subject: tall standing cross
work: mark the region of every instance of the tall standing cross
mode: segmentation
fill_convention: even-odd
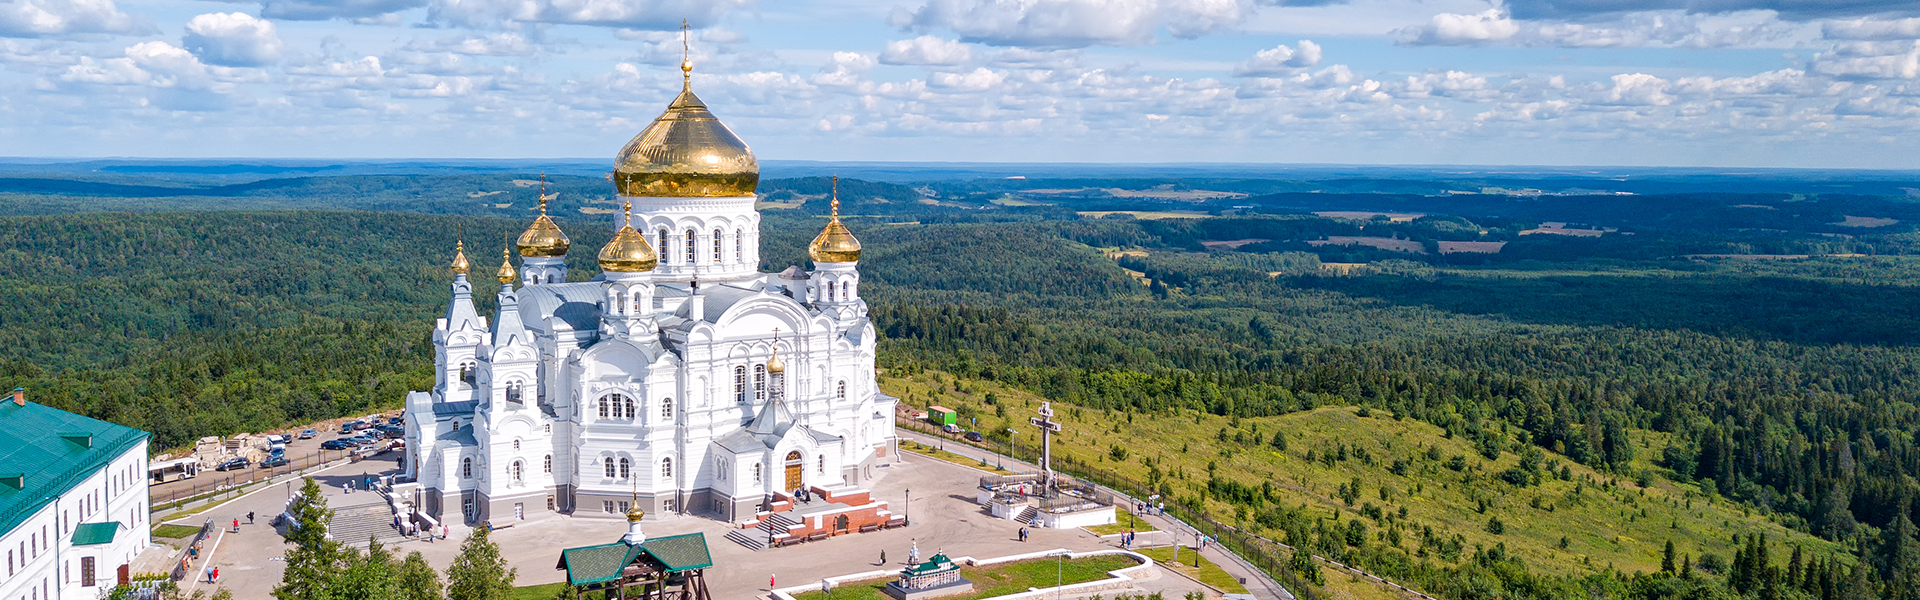
[[[1030,423],[1041,431],[1043,443],[1041,462],[1044,476],[1043,485],[1043,493],[1051,495],[1054,488],[1055,475],[1050,466],[1050,433],[1062,431],[1060,424],[1050,420],[1054,414],[1050,406],[1050,402],[1043,402],[1038,411],[1040,417],[1030,417]]]

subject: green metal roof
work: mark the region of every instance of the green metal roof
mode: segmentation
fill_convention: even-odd
[[[624,569],[643,553],[661,563],[669,573],[712,567],[711,555],[702,533],[692,533],[647,540],[637,547],[618,542],[563,550],[557,567],[567,570],[569,583],[576,586],[583,586],[617,579]]]
[[[105,522],[103,523],[88,523],[75,526],[72,543],[76,546],[111,543],[122,526],[117,522]]]
[[[957,569],[950,559],[942,553],[938,553],[927,561],[910,566],[903,571],[903,575],[912,576]]]
[[[10,531],[54,499],[71,489],[87,476],[149,437],[149,433],[30,402],[22,406],[0,399],[0,473],[20,476],[17,480],[7,477],[0,481],[0,531]]]

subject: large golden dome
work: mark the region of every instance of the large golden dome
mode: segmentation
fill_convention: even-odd
[[[544,192],[543,185],[540,203],[540,215],[517,240],[518,251],[524,257],[564,257],[570,249],[570,241],[567,237],[546,213],[546,205],[548,197]]]
[[[715,117],[690,88],[691,63],[686,63],[687,82],[682,92],[652,124],[628,143],[616,158],[613,176],[618,195],[640,197],[737,197],[754,195],[759,177],[757,161],[748,146]]]
[[[861,243],[841,222],[838,216],[839,202],[837,195],[837,175],[834,179],[834,191],[830,221],[809,245],[809,254],[815,263],[834,263],[855,262],[859,260],[862,248]]]
[[[597,258],[599,264],[603,271],[614,272],[644,272],[654,270],[658,263],[658,256],[645,239],[643,235],[631,226],[631,201],[624,205],[625,214],[623,226],[600,252]]]

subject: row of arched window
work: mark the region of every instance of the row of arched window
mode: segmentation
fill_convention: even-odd
[[[625,457],[616,458],[612,457],[603,457],[604,477],[611,479],[629,479],[632,474],[632,463],[630,459]],[[661,458],[660,467],[660,477],[670,479],[673,475],[673,462],[671,457]]]
[[[509,474],[511,482],[516,485],[524,483],[524,463],[517,459],[510,465]],[[461,463],[461,478],[470,479],[474,478],[474,462],[472,457],[463,457]],[[552,470],[552,454],[543,456],[543,473],[551,474]],[[519,442],[517,439],[514,443],[514,449],[519,450]]]
[[[597,403],[599,417],[603,419],[634,419],[638,416],[636,403],[634,399],[619,393],[613,393],[601,397]],[[672,398],[663,398],[660,405],[660,415],[662,419],[672,419],[674,408]]]
[[[697,262],[700,245],[695,229],[689,228],[684,231],[681,253],[668,252],[668,244],[672,237],[667,228],[661,227],[656,230],[656,248],[662,264],[674,263],[676,256],[682,257],[681,264],[693,264]],[[744,254],[745,236],[744,230],[735,230],[732,235],[732,261],[727,260],[727,234],[722,229],[717,228],[712,231],[711,242],[711,264],[732,263],[741,263],[746,261]]]
[[[851,301],[853,297],[850,293],[849,281],[840,281],[837,286],[830,282],[824,285],[827,302]]]

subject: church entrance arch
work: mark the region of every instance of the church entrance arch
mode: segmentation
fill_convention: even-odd
[[[785,491],[800,490],[803,484],[802,477],[804,469],[802,454],[796,450],[791,452],[786,456],[785,465]]]

